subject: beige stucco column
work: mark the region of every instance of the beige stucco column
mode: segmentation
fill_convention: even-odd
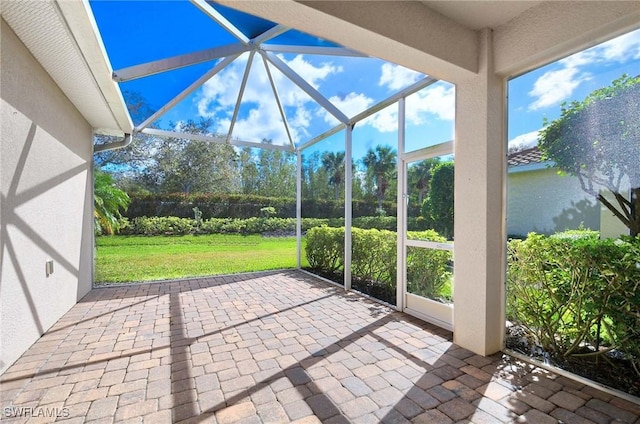
[[[505,101],[503,80],[493,74],[492,31],[487,29],[480,33],[479,73],[458,80],[456,87],[455,186],[455,246],[454,343],[479,354],[486,355],[494,353],[502,348],[504,325],[504,216],[504,161],[505,150],[504,133]]]

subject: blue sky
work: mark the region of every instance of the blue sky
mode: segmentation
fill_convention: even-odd
[[[508,135],[511,144],[533,145],[544,118],[553,119],[560,115],[560,104],[564,101],[581,100],[593,90],[607,85],[624,73],[640,75],[640,31],[636,31],[518,77],[509,82]],[[233,43],[238,41],[188,1],[90,1],[112,66],[115,70],[163,58]],[[351,117],[416,81],[425,75],[377,59],[288,53],[279,53],[278,57],[346,115]],[[195,91],[162,117],[159,123],[161,127],[179,130],[182,121],[204,117],[213,119],[212,133],[227,134],[249,55],[245,53]],[[257,143],[264,138],[271,139],[277,144],[288,144],[288,139],[261,56],[255,54],[232,137]],[[454,139],[455,86],[444,82],[439,82],[407,98],[407,151]],[[338,121],[274,67],[269,66],[295,143],[302,143],[337,125]],[[215,65],[217,60],[123,83],[120,89],[140,92],[154,109],[161,107]],[[360,158],[369,148],[379,144],[395,145],[397,140],[397,106],[394,105],[357,124],[354,133],[354,158]],[[341,133],[314,148],[325,150],[343,150]],[[295,43],[300,34],[291,32],[272,40],[273,44]],[[240,27],[248,22],[243,16],[223,9],[229,19]],[[256,18],[252,23],[268,27],[271,23]],[[327,45],[324,41],[310,38],[312,42]],[[178,20],[175,25],[157,25]]]
[[[562,102],[581,101],[596,89],[610,85],[612,81],[625,74],[633,76],[640,75],[640,30],[634,31],[560,60],[513,79],[508,84],[509,97],[508,108],[508,137],[510,145],[521,144],[530,146],[535,145],[538,132],[542,127],[544,117],[550,120],[558,118],[561,113]]]

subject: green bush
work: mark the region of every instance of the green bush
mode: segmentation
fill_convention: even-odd
[[[440,250],[415,247],[407,247],[407,288],[408,292],[435,300],[447,303],[452,301],[451,285],[452,277],[452,252],[447,250]],[[408,238],[416,240],[422,240],[438,242],[446,242],[447,240],[436,232],[432,230],[418,232],[408,232]]]
[[[244,219],[236,218],[211,218],[203,221],[200,213],[194,213],[195,218],[180,218],[172,216],[152,217],[121,218],[119,221],[120,233],[130,235],[176,235],[193,233],[214,234],[224,233],[235,234],[259,234],[269,232],[285,232],[294,233],[296,229],[296,218],[254,217]],[[372,228],[396,231],[396,217],[361,217],[353,219],[353,227],[368,229]],[[312,228],[321,226],[336,227],[344,227],[344,218],[302,218],[302,231],[307,231]],[[419,228],[420,219],[409,220],[409,229]]]
[[[312,228],[307,231],[305,252],[311,268],[315,270],[320,270],[330,274],[334,273],[343,268],[344,264],[344,228],[331,228],[325,226]]]
[[[524,328],[531,342],[555,357],[579,356],[584,357],[598,357],[615,348],[633,362],[640,373],[640,269],[640,238],[621,240],[598,240],[591,232],[578,233],[547,237],[532,232],[525,240],[511,240],[508,247],[507,300],[507,319]]]
[[[131,219],[144,216],[176,216],[182,218],[193,218],[193,208],[198,208],[202,213],[202,219],[232,217],[236,218],[267,217],[294,218],[296,214],[296,199],[285,197],[266,197],[253,195],[212,193],[194,193],[190,194],[178,193],[165,194],[141,193],[130,193],[131,202],[127,210],[123,215]],[[306,217],[315,218],[344,218],[344,201],[331,199],[302,199],[302,211]],[[353,217],[370,216],[376,215],[377,202],[361,200],[353,200],[352,205]],[[396,216],[396,206],[391,202],[384,202],[383,207],[389,216]]]
[[[386,285],[395,287],[397,277],[396,273],[397,241],[396,233],[386,230],[352,228],[352,276],[359,278],[366,281],[375,281]],[[342,229],[342,236],[344,239],[344,229]]]
[[[396,260],[397,254],[397,233],[386,230],[352,228],[352,277],[356,280],[375,283],[386,287],[386,292],[395,292],[397,276]],[[451,251],[416,248],[408,250],[407,261],[407,272],[411,292],[423,296],[427,296],[437,300],[450,299],[449,286],[451,272],[450,267]],[[332,275],[344,269],[344,228],[317,227],[309,230],[306,236],[306,254],[311,269],[321,274]],[[409,232],[409,238],[442,242],[447,240],[432,230],[418,232]]]
[[[122,234],[158,235],[181,235],[193,233],[196,223],[195,219],[189,218],[167,217],[138,217],[129,221],[126,227],[121,229]]]

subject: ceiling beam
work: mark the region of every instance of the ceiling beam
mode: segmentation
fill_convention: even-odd
[[[325,97],[298,74],[273,53],[267,52],[265,54],[269,61],[294,83],[299,87],[321,106],[342,123],[347,123],[349,118],[343,113]]]
[[[251,43],[255,45],[259,45],[284,33],[290,29],[288,27],[281,25],[276,25],[270,29],[250,40]]]
[[[210,5],[204,0],[190,0],[192,4],[193,4],[204,13],[219,24],[228,32],[244,44],[248,44],[250,40],[245,34],[229,21],[219,12]]]
[[[123,82],[160,73],[225,57],[239,54],[249,50],[248,46],[238,43],[227,45],[163,59],[120,69],[113,72],[113,79],[118,82]]]
[[[222,144],[227,144],[226,136],[194,134],[181,132],[161,130],[149,128],[145,128],[139,132],[141,133],[166,138],[176,138],[197,141],[210,142]],[[294,151],[289,145],[276,145],[260,142],[253,142],[241,140],[231,140],[229,144],[236,146],[287,151]]]
[[[638,1],[545,1],[539,5],[531,8],[495,30],[493,35],[494,67],[496,73],[505,77],[516,76],[601,43],[636,29],[640,28],[640,9]]]
[[[292,0],[260,1],[215,0],[220,3],[241,11],[270,20],[378,58],[455,83],[457,79],[464,79],[478,72],[479,34],[430,8],[418,1],[371,1],[364,3],[360,1],[296,1]]]
[[[264,51],[301,54],[336,56],[359,57],[368,57],[367,55],[348,48],[340,47],[316,46],[286,45],[273,45],[269,44],[261,47]]]
[[[240,54],[228,57],[216,64],[213,68],[203,75],[175,97],[172,99],[144,121],[136,127],[135,131],[140,131],[152,123],[194,91],[199,88],[211,78],[236,59]]]
[[[252,65],[253,59],[255,56],[255,52],[256,51],[252,50],[249,55],[247,63],[239,91],[238,96],[234,110],[233,115],[230,122],[230,125],[227,136],[227,142],[229,142],[231,138],[233,131],[242,102],[242,100],[248,78]]]
[[[285,129],[287,135],[292,148],[295,149],[295,144],[293,140],[291,135],[289,126],[286,117],[284,109],[280,100],[280,97],[277,90],[266,58],[264,52],[259,52],[264,65],[266,73],[274,95]]]

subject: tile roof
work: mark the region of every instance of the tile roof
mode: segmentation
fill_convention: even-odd
[[[507,158],[508,166],[515,166],[531,164],[544,162],[541,151],[535,145],[534,147],[513,153],[508,154]]]

